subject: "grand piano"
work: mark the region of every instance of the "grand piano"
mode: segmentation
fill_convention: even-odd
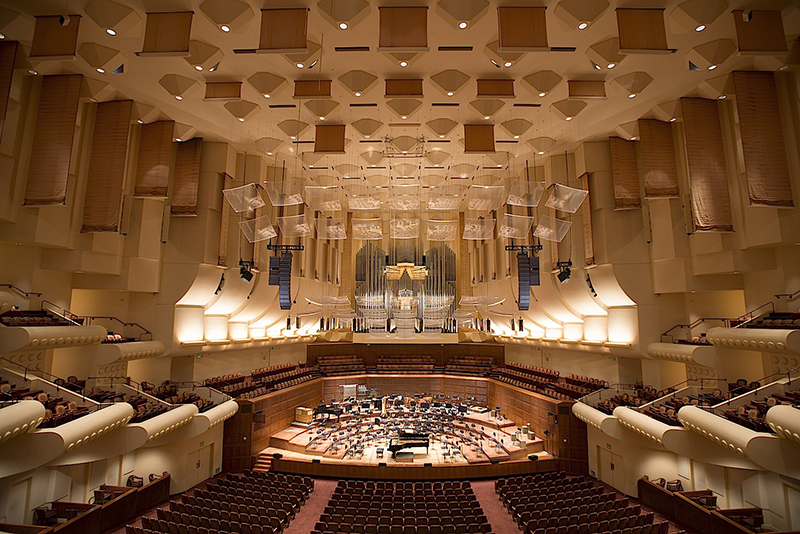
[[[429,435],[422,433],[400,432],[397,438],[392,438],[388,447],[393,459],[396,458],[396,453],[402,449],[416,447],[425,447],[427,455],[430,443]]]
[[[314,411],[314,419],[316,420],[318,415],[336,416],[337,420],[342,414],[343,410],[340,406],[320,404]]]

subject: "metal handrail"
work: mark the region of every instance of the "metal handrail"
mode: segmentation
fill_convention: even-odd
[[[738,328],[751,322],[759,317],[764,314],[755,315],[755,311],[756,312],[768,306],[771,308],[770,314],[775,312],[775,307],[774,302],[770,301],[757,307],[747,312],[741,316],[731,321],[742,321],[737,324],[732,328]]]
[[[38,378],[44,378],[56,388],[56,391],[63,390],[67,391],[80,397],[83,404],[89,399],[82,393],[58,384],[55,380],[65,380],[62,378],[47,372],[35,369],[31,369],[24,365],[4,357],[0,357],[0,360],[4,361],[21,368],[24,369],[23,380],[30,380],[27,375],[29,371]],[[35,373],[39,373],[46,376],[42,377]]]
[[[82,322],[80,322],[81,317],[58,305],[50,301],[46,300],[42,300],[41,305],[41,310],[50,312],[55,313],[71,323],[76,326],[83,326]],[[46,309],[45,306],[46,304],[57,309],[58,311],[50,309]]]
[[[149,335],[152,341],[152,332],[147,329],[138,323],[134,322],[126,322],[116,317],[112,316],[81,316],[84,320],[89,319],[88,324],[91,324],[92,320],[97,319],[106,319],[115,321],[121,324],[123,327],[134,326],[142,330],[142,334],[140,334],[138,340],[141,341],[142,335]]]
[[[688,328],[690,335],[692,329],[698,325],[704,322],[709,321],[722,321],[726,327],[730,324],[730,318],[706,317],[702,317],[704,318],[699,318],[689,324],[679,324],[674,326],[665,332],[660,335],[663,337],[668,336],[674,340],[674,336],[670,335],[670,333],[677,328]]]
[[[34,296],[41,297],[43,293],[30,291],[30,292],[25,291],[15,285],[11,284],[1,283],[0,287],[6,287],[15,290],[27,298],[33,295]]]
[[[787,300],[791,300],[795,297],[800,294],[800,290],[798,290],[793,293],[786,293],[776,294],[774,295],[776,299],[779,299],[783,297],[787,298]]]

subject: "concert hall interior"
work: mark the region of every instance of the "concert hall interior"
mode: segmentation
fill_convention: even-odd
[[[792,0],[0,0],[0,534],[168,534],[740,534],[800,531],[800,3]]]

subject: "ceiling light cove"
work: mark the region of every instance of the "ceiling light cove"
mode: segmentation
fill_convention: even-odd
[[[511,67],[514,64],[510,61],[505,61],[507,62],[504,62],[503,66],[507,68]]]
[[[357,91],[355,93],[354,91],[354,96],[357,97],[363,96],[362,95],[362,93]]]
[[[408,66],[408,62],[404,60],[403,60],[399,62],[399,66],[402,67],[406,67]]]
[[[700,32],[704,30],[706,27],[707,26],[703,24],[699,24],[695,29],[696,32]]]
[[[224,24],[220,26],[220,30],[226,33],[230,32],[230,30],[231,30],[229,26]]]
[[[711,71],[716,69],[717,67],[717,65],[716,64],[712,64],[708,66],[708,70]]]
[[[106,31],[107,34],[111,36],[116,36],[117,32],[112,28],[107,28]]]
[[[302,62],[298,62],[294,65],[299,69],[303,69],[305,66]]]
[[[203,71],[203,69],[202,65],[195,65],[194,68],[199,71]]]
[[[462,21],[458,23],[458,28],[461,29],[466,29],[468,26],[468,22],[464,21]]]
[[[589,24],[586,22],[582,22],[576,27],[580,30],[583,30],[587,28],[588,28]]]
[[[346,22],[339,22],[338,25],[339,29],[342,30],[347,30],[349,26],[348,25]]]

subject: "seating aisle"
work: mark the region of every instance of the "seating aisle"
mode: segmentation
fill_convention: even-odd
[[[337,485],[337,481],[333,480],[314,479],[314,491],[283,534],[309,534],[313,529],[325,507],[329,501]]]
[[[480,504],[483,511],[492,527],[491,532],[494,534],[520,534],[520,530],[498,497],[495,491],[493,480],[486,480],[482,481],[472,481],[471,484],[473,491]]]

